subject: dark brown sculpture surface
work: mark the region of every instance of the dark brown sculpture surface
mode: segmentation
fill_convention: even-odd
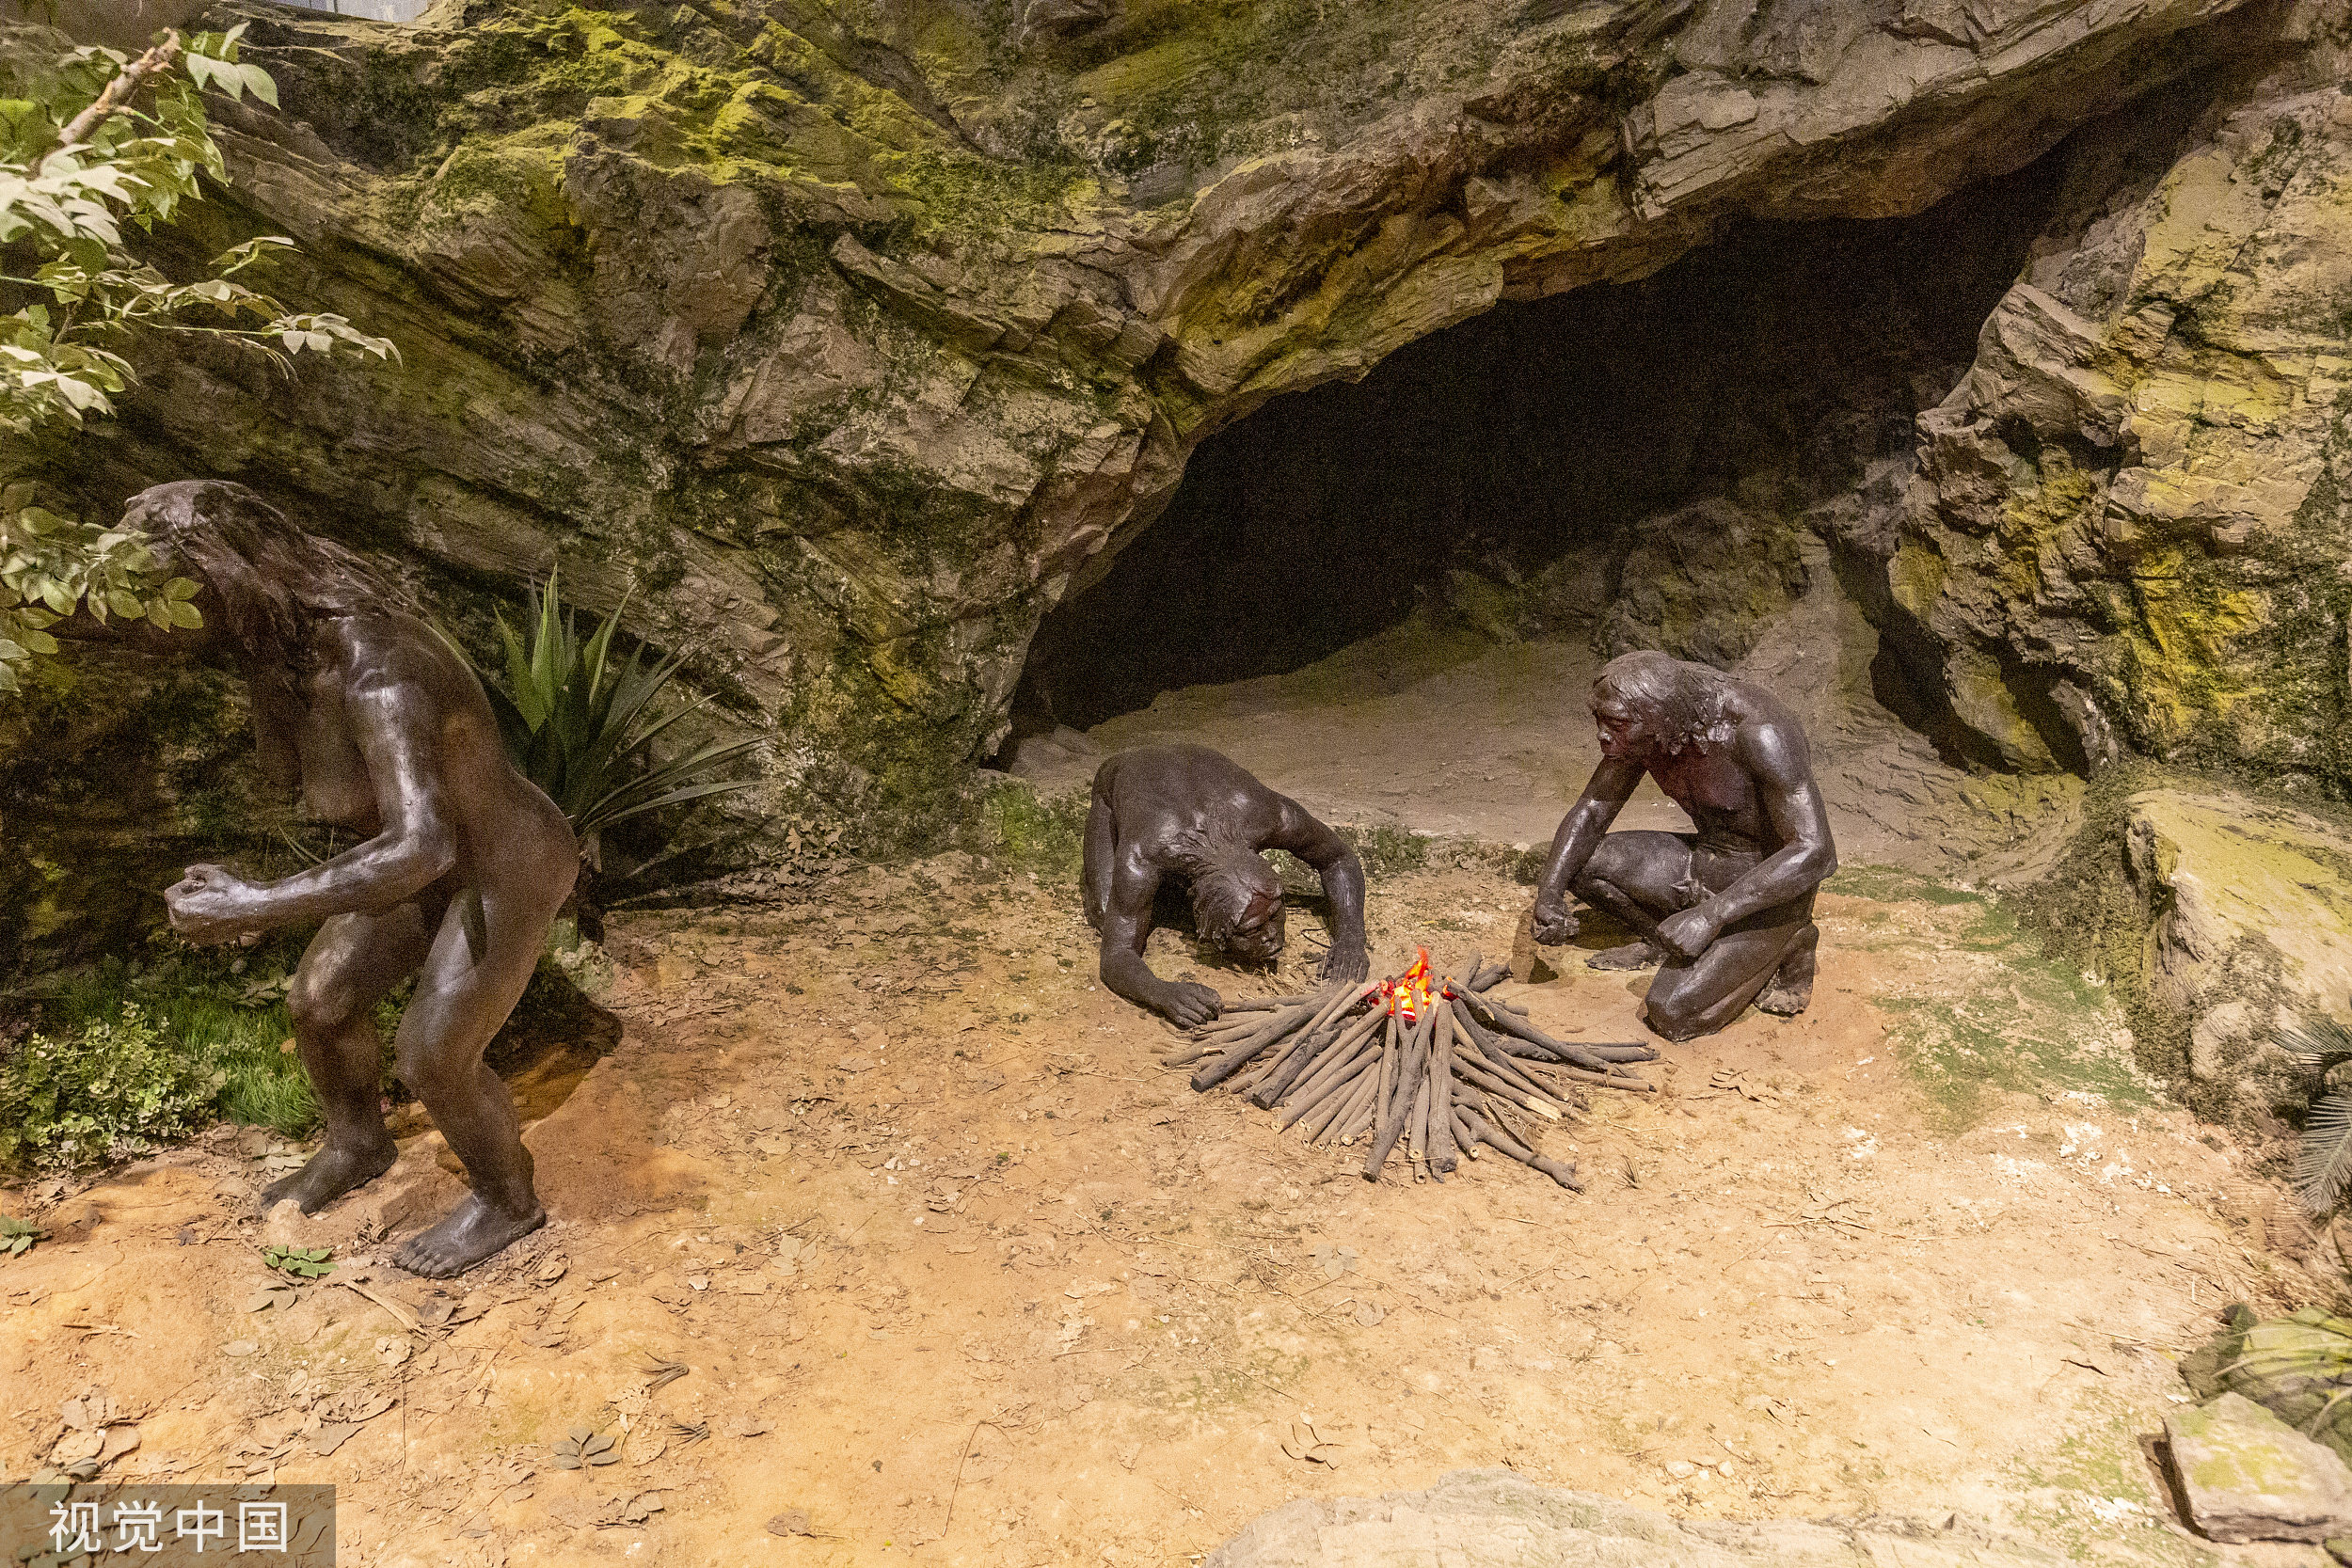
[[[473,1191],[453,1212],[401,1247],[394,1261],[420,1275],[453,1276],[545,1223],[510,1094],[482,1055],[522,993],[578,870],[578,845],[560,810],[510,765],[485,693],[468,664],[347,550],[304,533],[245,486],[187,481],[153,487],[132,499],[122,527],[147,534],[163,567],[199,582],[203,628],[163,634],[137,624],[113,635],[160,654],[225,663],[247,679],[264,773],[301,794],[308,815],[370,835],[359,846],[293,877],[257,883],[217,864],[194,865],[165,895],[174,929],[198,943],[230,942],[293,923],[322,921],[288,991],[297,1050],[324,1108],[326,1135],[317,1154],[261,1195],[263,1208],[291,1197],[310,1213],[385,1171],[398,1152],[379,1111],[379,1039],[370,1011],[402,978],[417,976],[394,1039],[398,1069],[465,1166]],[[86,613],[64,631],[91,635]]]
[[[1156,893],[1169,876],[1189,879],[1198,935],[1245,962],[1270,961],[1284,946],[1284,924],[1280,882],[1260,851],[1280,847],[1318,870],[1333,913],[1332,944],[1323,971],[1327,980],[1358,981],[1368,975],[1361,865],[1354,851],[1327,827],[1216,751],[1195,746],[1136,749],[1113,755],[1097,769],[1084,843],[1084,891],[1087,918],[1101,936],[1100,976],[1113,992],[1188,1028],[1218,1016],[1223,999],[1208,985],[1160,980],[1143,960]]]
[[[1754,684],[1658,653],[1634,653],[1609,662],[1596,681],[1591,698],[1604,758],[1559,827],[1535,900],[1533,935],[1538,943],[1565,943],[1579,928],[1564,896],[1568,891],[1640,933],[1643,940],[1593,956],[1595,969],[1662,966],[1644,1003],[1648,1025],[1669,1039],[1683,1040],[1722,1029],[1752,1001],[1766,1011],[1793,1016],[1810,1003],[1819,932],[1811,918],[1816,888],[1837,865],[1833,839],[1801,725],[1776,699]],[[1690,815],[1696,832],[1606,831],[1645,774]]]

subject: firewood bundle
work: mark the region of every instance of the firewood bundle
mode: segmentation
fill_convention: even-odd
[[[1171,1067],[1200,1063],[1190,1085],[1201,1093],[1222,1085],[1263,1109],[1280,1108],[1280,1127],[1299,1126],[1315,1146],[1369,1144],[1362,1175],[1375,1181],[1393,1151],[1440,1182],[1482,1145],[1533,1166],[1569,1190],[1581,1191],[1573,1167],[1534,1150],[1521,1117],[1557,1121],[1576,1109],[1578,1085],[1652,1093],[1656,1087],[1622,1064],[1657,1059],[1658,1053],[1643,1043],[1571,1043],[1555,1038],[1490,990],[1508,971],[1470,960],[1466,980],[1432,975],[1425,948],[1406,974],[1375,982],[1331,985],[1312,994],[1228,1003],[1225,1016],[1190,1033],[1186,1045],[1163,1060]]]

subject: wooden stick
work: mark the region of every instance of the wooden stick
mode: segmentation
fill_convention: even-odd
[[[1523,1059],[1530,1061],[1536,1070],[1581,1084],[1629,1092],[1655,1094],[1659,1086],[1651,1082],[1628,1074],[1596,1072],[1565,1065],[1547,1063],[1533,1063],[1533,1059]]]
[[[1293,1111],[1290,1121],[1300,1120],[1302,1114],[1307,1126],[1305,1134],[1311,1143],[1316,1141],[1336,1127],[1342,1117],[1352,1106],[1369,1080],[1376,1080],[1376,1065],[1370,1053],[1365,1053],[1355,1072],[1333,1086],[1304,1112]]]
[[[1502,1047],[1502,1041],[1488,1033],[1465,1012],[1459,1019],[1480,1053],[1479,1065],[1505,1084],[1524,1092],[1549,1097],[1550,1091],[1521,1069],[1518,1059],[1513,1058]]]
[[[1310,999],[1303,995],[1265,998],[1245,998],[1224,1003],[1222,1010],[1228,1013],[1276,1010],[1298,1005]]]
[[[1541,1090],[1523,1090],[1491,1074],[1480,1065],[1464,1056],[1454,1063],[1454,1071],[1466,1082],[1553,1121],[1561,1119],[1565,1108],[1550,1096]]]
[[[1301,1005],[1285,1010],[1211,1064],[1197,1070],[1192,1076],[1191,1085],[1196,1092],[1204,1092],[1225,1079],[1257,1053],[1258,1050],[1283,1035],[1308,1015],[1311,1007]]]
[[[1494,1006],[1491,999],[1473,993],[1465,998],[1474,1014],[1482,1010],[1487,1015],[1481,1021],[1497,1029],[1550,1049],[1565,1060],[1588,1069],[1607,1073],[1610,1069],[1609,1063],[1576,1047],[1553,1038],[1524,1018]]]
[[[1357,1079],[1375,1065],[1374,1054],[1367,1051],[1355,1053],[1338,1072],[1320,1075],[1316,1088],[1292,1094],[1287,1111],[1278,1123],[1278,1128],[1286,1128],[1334,1101],[1343,1101],[1354,1091]]]
[[[1338,1123],[1338,1134],[1342,1144],[1351,1144],[1371,1125],[1378,1104],[1379,1084],[1386,1056],[1359,1080],[1356,1091]]]
[[[1414,1089],[1421,1076],[1426,1043],[1426,1032],[1432,1025],[1431,1013],[1424,1011],[1399,1053],[1395,1079],[1389,1088],[1389,1097],[1363,1173],[1366,1180],[1376,1181],[1387,1157],[1404,1132],[1414,1101]]]
[[[1453,1071],[1455,1047],[1454,1008],[1449,1004],[1440,1004],[1431,1074],[1433,1101],[1427,1141],[1429,1166],[1434,1176],[1454,1171],[1458,1165],[1452,1123],[1454,1091]]]
[[[1377,1047],[1365,1042],[1379,1020],[1375,1016],[1351,1028],[1322,1054],[1322,1059],[1309,1071],[1303,1074],[1291,1094],[1295,1100],[1315,1100],[1343,1077],[1352,1077],[1359,1062],[1371,1058]]]
[[[1470,1129],[1481,1141],[1549,1176],[1560,1185],[1572,1191],[1582,1192],[1581,1184],[1576,1180],[1574,1167],[1542,1155],[1482,1117],[1472,1115],[1466,1118]]]

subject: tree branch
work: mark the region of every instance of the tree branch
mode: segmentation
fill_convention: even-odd
[[[181,54],[182,44],[177,31],[167,31],[163,41],[151,47],[111,80],[96,101],[66,125],[56,145],[33,162],[32,173],[36,178],[48,158],[87,142],[103,121],[124,106],[148,78],[169,71]]]

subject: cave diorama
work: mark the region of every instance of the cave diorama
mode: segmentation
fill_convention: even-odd
[[[1136,1564],[2352,1562],[2352,0],[57,0],[0,14],[0,1432],[4,1560],[423,1563]]]

